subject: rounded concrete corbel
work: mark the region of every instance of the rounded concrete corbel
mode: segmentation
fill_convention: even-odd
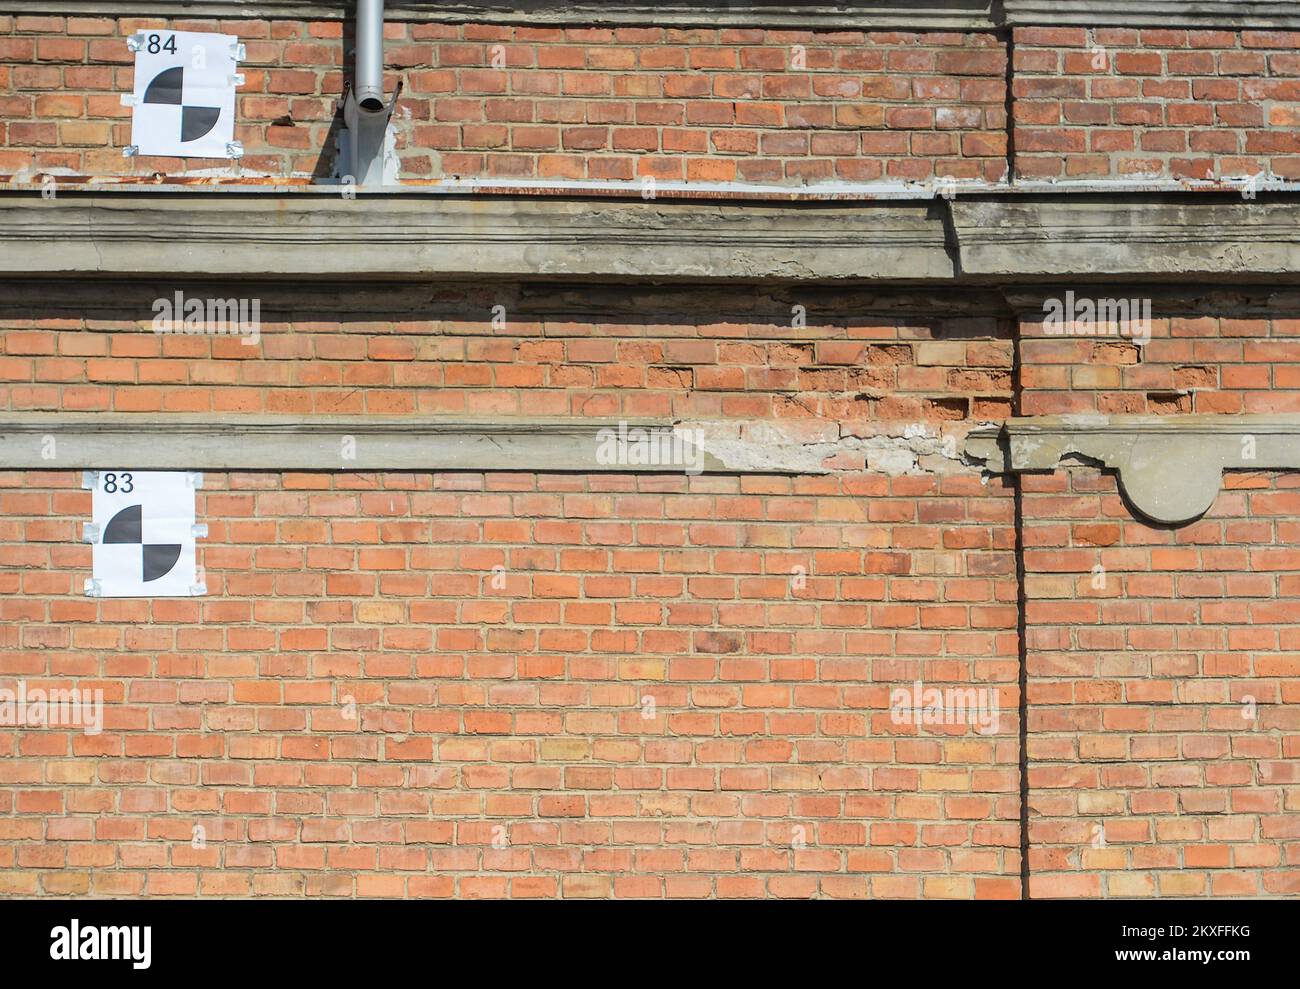
[[[1216,436],[1208,444],[1204,435],[1192,433],[1184,436],[1140,434],[1134,438],[1124,456],[1117,458],[1116,466],[1121,491],[1133,506],[1152,521],[1168,524],[1185,523],[1200,517],[1212,507],[1221,489],[1223,468],[1228,465],[1217,454],[1227,436]]]
[[[1181,525],[1200,517],[1212,507],[1221,489],[1223,470],[1271,470],[1300,469],[1300,415],[1254,416],[1120,416],[1084,415],[1012,419],[1003,425],[997,444],[984,435],[968,448],[998,472],[1048,471],[1074,459],[1116,470],[1122,494],[1142,517],[1160,524]]]

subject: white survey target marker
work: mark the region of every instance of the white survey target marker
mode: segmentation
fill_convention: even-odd
[[[135,53],[134,91],[129,101],[132,107],[132,146],[136,153],[146,155],[222,158],[233,156],[236,87],[242,80],[235,71],[240,47],[237,37],[220,34],[156,30],[137,33],[129,42]]]
[[[85,585],[88,595],[108,597],[188,597],[205,593],[196,575],[196,535],[203,527],[195,526],[195,476],[184,472],[159,472],[124,470],[106,470],[93,474],[92,523],[86,533],[93,546],[92,577]]]

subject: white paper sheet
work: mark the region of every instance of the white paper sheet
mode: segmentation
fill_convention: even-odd
[[[230,157],[227,147],[234,139],[237,37],[218,34],[145,29],[136,37],[140,45],[136,52],[131,141],[141,155],[222,158]]]
[[[146,472],[126,470],[104,470],[93,476],[91,541],[93,545],[92,579],[87,584],[88,594],[107,597],[188,597],[204,593],[196,568],[196,496],[193,475],[183,472]]]

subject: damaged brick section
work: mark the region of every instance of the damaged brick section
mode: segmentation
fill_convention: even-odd
[[[815,423],[802,429],[779,422],[729,423],[683,423],[678,426],[689,433],[697,431],[708,451],[730,469],[748,471],[773,471],[805,474],[826,471],[870,471],[892,477],[913,474],[941,474],[978,472],[982,464],[965,453],[970,431],[989,425],[964,421],[948,427],[931,422],[895,423]]]
[[[827,5],[758,5],[781,24],[734,23],[748,5],[718,4],[718,23],[602,23],[516,18],[394,18],[388,27],[386,92],[404,85],[395,120],[403,187],[345,200],[328,180],[349,43],[340,20],[214,16],[196,0],[176,18],[96,17],[44,9],[0,17],[0,173],[19,175],[0,200],[0,691],[20,682],[101,686],[108,714],[101,733],[0,729],[0,895],[19,897],[801,898],[1292,897],[1299,893],[1300,747],[1300,235],[1294,194],[1267,183],[1298,178],[1296,32],[1197,22],[1225,5],[1199,2],[1161,26],[1116,24],[1142,4],[1106,3],[1110,27],[1058,24],[1062,5],[1011,0],[976,16],[899,3],[916,25],[826,24]],[[237,33],[248,49],[237,113],[244,163],[124,157],[133,70],[123,37],[144,25]],[[84,593],[95,549],[81,538],[94,506],[82,473],[108,466],[200,471],[202,597],[110,599]],[[176,296],[258,300],[257,336],[155,328],[155,303]],[[987,717],[925,721],[914,698],[929,689],[988,696]],[[1072,304],[1090,295],[1150,313],[1100,327]],[[1029,9],[1052,22],[998,21]]]

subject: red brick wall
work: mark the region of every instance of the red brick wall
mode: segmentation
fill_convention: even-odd
[[[104,734],[0,729],[0,894],[21,895],[744,897],[1286,896],[1296,894],[1299,509],[1296,474],[1230,474],[1211,514],[1186,527],[1138,521],[1106,475],[1091,469],[995,478],[948,458],[897,477],[866,469],[860,453],[827,459],[832,474],[588,475],[534,473],[208,474],[198,502],[208,594],[201,599],[94,600],[81,593],[91,548],[78,540],[90,507],[77,470],[0,473],[0,683],[101,685],[111,705]],[[426,286],[347,294],[268,284],[217,293],[262,296],[260,339],[153,334],[151,301],[188,286],[8,285],[0,316],[0,411],[655,417],[762,421],[820,439],[1031,415],[1299,412],[1297,320],[1284,301],[1215,293],[1153,299],[1152,341],[1045,335],[1041,319],[974,291],[862,293],[786,288]],[[389,23],[389,84],[405,83],[397,130],[405,177],[684,179],[788,184],[1007,175],[1006,45],[992,34],[456,27]],[[1025,29],[1015,32],[1011,87],[1016,171],[1021,178],[1184,177],[1260,172],[1295,178],[1296,37],[1276,33]],[[123,37],[145,24],[238,33],[248,45],[239,129],[248,171],[305,177],[330,172],[323,154],[343,81],[342,25],[0,16],[0,172],[176,176],[224,162],[122,158],[132,68]],[[996,687],[999,729],[901,725],[889,714],[892,688]]]
[[[1296,891],[1296,709],[1300,670],[1294,661],[1300,501],[1296,474],[1228,472],[1218,502],[1204,518],[1182,527],[1153,526],[1122,501],[1112,473],[1077,467],[1069,472],[1021,475],[1026,627],[1029,895],[1035,897],[1293,896]],[[1022,317],[1018,343],[1021,414],[1225,414],[1295,412],[1296,323],[1284,309],[1231,315],[1189,302],[1173,305],[1167,298],[1154,301],[1149,344],[1139,345],[1129,322],[1122,337],[1046,336],[1040,314]]]
[[[1264,175],[1296,180],[1300,175],[1300,32],[1135,29],[1025,28],[1015,30],[1014,101],[1016,169],[1020,176],[1036,178],[1095,178],[1150,177],[1201,180],[1223,176]]]
[[[102,686],[108,701],[103,735],[3,730],[0,743],[0,890],[6,894],[618,897],[1006,897],[1019,895],[1016,590],[1010,488],[976,478],[583,476],[518,474],[206,475],[198,512],[211,528],[200,552],[210,594],[198,600],[92,600],[79,591],[91,547],[75,543],[76,517],[90,511],[78,472],[0,473],[0,682]],[[996,735],[892,724],[889,689],[917,681],[998,686],[1004,708]],[[204,827],[206,848],[193,848],[194,825]]]
[[[1021,402],[1024,416],[1098,412],[1109,414],[1238,414],[1291,413],[1300,411],[1300,320],[1279,307],[1270,313],[1240,313],[1228,315],[1183,304],[1175,307],[1166,299],[1153,301],[1149,343],[1142,345],[1134,338],[1143,332],[1127,321],[1120,327],[1123,332],[1105,336],[1046,335],[1041,314],[1022,316],[1019,335]],[[1141,297],[1143,289],[1131,288],[1107,294]]]
[[[1212,514],[1188,527],[1152,527],[1134,518],[1108,478],[1088,469],[998,480],[972,472],[899,476],[848,469],[828,476],[208,474],[199,499],[206,598],[99,602],[81,594],[90,548],[77,540],[90,501],[75,471],[0,474],[0,683],[102,685],[110,704],[106,732],[0,731],[0,885],[14,895],[756,896],[1019,897],[1021,840],[1029,842],[1030,896],[1294,895],[1295,651],[1290,603],[1297,591],[1295,475],[1232,474]],[[443,286],[418,321],[404,295],[326,320],[290,289],[270,286],[260,341],[153,334],[145,321],[103,315],[147,309],[152,287],[67,288],[57,301],[35,301],[26,287],[0,324],[5,408],[275,412],[709,415],[826,424],[1000,418],[1017,399],[1024,413],[1167,411],[1149,394],[1196,361],[1204,381],[1187,412],[1289,409],[1290,318],[1155,313],[1151,342],[1045,336],[1025,319],[1014,347],[1001,316],[868,317],[862,303],[811,298],[807,327],[777,321],[785,302],[726,291],[589,289],[581,298],[609,321],[582,321],[565,290]],[[997,686],[999,730],[899,725],[890,716],[891,689],[925,686]],[[1015,491],[1022,494],[1029,803],[1021,827]],[[483,315],[497,298],[519,315],[497,330]],[[1248,695],[1260,712],[1245,730],[1239,722]],[[954,311],[956,298],[935,296],[932,313]]]
[[[471,25],[458,28],[412,28],[412,38],[435,37],[431,52],[409,70],[415,125],[403,164],[412,174],[577,179],[655,179],[795,184],[830,181],[921,180],[943,175],[996,181],[1005,174],[1005,54],[992,34],[638,29],[525,29]],[[490,69],[496,44],[507,68]]]
[[[1090,469],[1022,477],[1025,556],[1030,896],[1039,897],[1295,896],[1300,890],[1300,745],[1300,662],[1300,615],[1294,602],[1300,587],[1300,475],[1230,472],[1216,504],[1204,518],[1183,528],[1155,527],[1133,518],[1115,490],[1114,478]]]
[[[942,175],[998,181],[1006,172],[1005,51],[992,34],[551,28],[390,23],[385,28],[390,93],[399,76],[405,87],[396,119],[403,178],[642,179],[801,184],[829,181],[923,180]],[[0,16],[0,84],[6,121],[0,128],[0,170],[62,169],[83,175],[178,174],[226,165],[225,161],[120,156],[129,139],[130,110],[119,103],[119,92],[130,92],[134,63],[124,38],[146,26],[235,33],[247,44],[235,135],[245,146],[244,169],[278,175],[328,175],[334,150],[327,138],[343,88],[341,22],[202,21]]]
[[[1274,31],[1016,28],[1010,124],[1006,116],[1007,43],[993,33],[634,28],[611,29],[388,22],[386,29],[390,92],[400,77],[405,87],[396,120],[402,179],[656,180],[802,185],[830,182],[925,181],[944,176],[996,182],[1007,178],[1012,128],[1016,175],[1025,178],[1213,178],[1259,174],[1293,180],[1300,177],[1300,34]],[[124,38],[146,26],[234,33],[247,43],[236,137],[245,144],[245,174],[306,178],[331,174],[334,151],[330,128],[345,84],[341,22],[0,16],[0,171],[98,176],[181,174],[226,166],[222,160],[120,157],[129,139],[129,111],[118,99],[131,88],[133,68]]]
[[[323,313],[286,310],[273,289],[243,288],[264,295],[260,339],[159,333],[150,330],[153,297],[171,298],[174,288],[118,290],[119,314],[140,313],[138,318],[102,318],[86,311],[103,303],[92,290],[68,306],[0,310],[0,407],[14,410],[429,414],[564,415],[854,421],[1003,419],[1011,410],[1011,322],[990,316],[843,316],[844,299],[823,305],[806,298],[804,326],[794,327],[791,304],[769,299],[756,306],[750,293],[711,288],[707,300],[698,292],[593,290],[582,304],[604,310],[606,323],[575,316],[565,295],[537,293],[525,309],[514,287],[442,286],[433,305],[416,292],[402,306],[378,299],[362,315],[322,318]],[[504,305],[505,325],[494,327],[492,309]],[[408,306],[424,306],[427,318],[413,320]]]
[[[321,155],[342,89],[342,23],[267,22],[254,20],[206,21],[135,18],[0,16],[0,99],[5,112],[0,167],[7,172],[57,169],[79,175],[178,175],[226,166],[226,160],[122,157],[122,149],[130,142],[130,108],[121,105],[119,95],[133,91],[134,59],[125,39],[138,30],[160,27],[192,31],[217,31],[237,35],[247,45],[247,59],[239,64],[247,82],[239,90],[236,135],[248,151],[243,166],[254,172],[289,175],[329,174],[328,167],[321,171]]]

